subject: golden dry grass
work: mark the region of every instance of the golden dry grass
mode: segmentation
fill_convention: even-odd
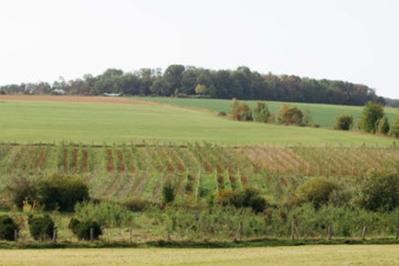
[[[151,105],[159,105],[159,103],[136,99],[137,98],[117,97],[90,96],[62,96],[40,95],[0,95],[0,101],[24,101],[47,102],[62,102],[85,103],[101,103],[124,104],[130,104]]]
[[[140,249],[82,249],[40,250],[0,250],[0,265],[39,265],[43,266],[54,265],[94,265],[98,266],[113,265],[227,265],[231,266],[238,265],[293,265],[297,266],[308,265],[399,265],[399,258],[398,245],[377,245],[349,246],[339,245],[337,246],[312,246],[290,247],[249,248],[229,249],[160,249],[156,248]]]

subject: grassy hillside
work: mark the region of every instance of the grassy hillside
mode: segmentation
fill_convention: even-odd
[[[324,104],[291,103],[282,102],[267,102],[270,110],[276,113],[283,104],[295,105],[302,109],[310,112],[314,122],[323,127],[329,128],[333,128],[337,116],[341,114],[352,114],[357,121],[361,114],[363,107],[355,106],[332,105]],[[146,97],[145,100],[154,101],[162,103],[166,103],[178,106],[205,109],[217,112],[223,111],[228,113],[230,110],[231,100],[211,99],[198,99],[182,98],[160,97]],[[388,117],[392,122],[395,119],[397,112],[395,108],[386,108],[385,110]],[[251,107],[255,107],[256,101],[246,101]]]
[[[226,118],[218,117],[213,113],[201,110],[189,109],[171,105],[152,103],[125,98],[114,99],[98,97],[93,98],[87,97],[38,97],[0,97],[0,140],[5,141],[12,141],[24,143],[69,141],[85,143],[112,143],[152,141],[164,143],[169,141],[177,143],[196,142],[205,142],[236,145],[248,144],[291,145],[361,145],[365,143],[373,145],[391,145],[395,139],[351,132],[342,132],[324,129],[291,127],[254,123],[249,123],[232,121]],[[229,101],[219,101],[224,106],[228,106]],[[198,99],[204,103],[211,105],[211,101]]]

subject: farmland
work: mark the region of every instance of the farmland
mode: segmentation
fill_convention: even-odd
[[[367,238],[394,241],[398,237],[397,220],[399,210],[376,213],[360,207],[358,197],[362,182],[373,170],[399,170],[399,148],[393,138],[355,132],[345,132],[324,128],[296,127],[234,121],[226,117],[221,117],[208,110],[185,107],[133,98],[24,96],[3,96],[0,101],[1,118],[0,171],[0,207],[20,225],[17,245],[28,245],[37,241],[29,230],[30,214],[41,215],[46,206],[36,202],[44,198],[35,194],[32,201],[24,201],[18,206],[12,193],[14,185],[24,184],[42,193],[41,182],[53,176],[67,180],[77,176],[88,191],[92,200],[76,207],[73,214],[57,208],[48,210],[57,227],[57,237],[53,240],[62,245],[79,245],[83,242],[69,226],[72,218],[99,220],[104,232],[95,243],[103,244],[120,243],[127,245],[178,242],[191,241],[195,243],[232,243],[264,239],[290,241],[332,239],[332,230],[336,241],[363,241]],[[302,185],[318,177],[334,186],[336,197],[318,209],[311,201],[302,202],[298,195]],[[242,192],[253,193],[262,204],[260,213],[251,206],[240,207],[221,201],[223,195],[243,195]],[[165,190],[170,185],[173,196],[170,202],[166,200]]]
[[[359,146],[364,144],[390,146],[395,140],[391,138],[374,136],[357,132],[343,132],[320,128],[320,129],[283,126],[257,123],[241,123],[217,116],[211,112],[127,98],[115,99],[100,97],[59,97],[41,96],[21,97],[17,96],[9,97],[4,95],[0,99],[0,139],[7,142],[28,143],[50,143],[63,141],[88,144],[139,143],[148,142],[165,144],[171,142],[179,144],[184,144],[188,142],[205,142],[228,145],[258,144],[271,145],[352,145]],[[212,100],[203,100],[208,105],[212,104]],[[229,101],[224,101],[223,105],[227,106]],[[316,110],[312,115],[317,116]]]
[[[320,104],[296,103],[282,102],[266,101],[270,110],[275,113],[279,110],[282,105],[286,104],[296,106],[305,111],[309,111],[315,123],[319,124],[322,127],[329,128],[333,128],[337,116],[344,114],[350,114],[354,116],[355,120],[359,120],[362,110],[362,106],[346,106],[342,105]],[[144,99],[153,102],[165,103],[188,108],[207,110],[214,112],[229,112],[230,110],[231,100],[215,99],[197,99],[183,98],[161,97],[146,97],[137,99]],[[389,119],[393,121],[397,113],[397,110],[393,108],[386,108],[385,111]],[[254,107],[257,101],[245,101],[252,108]]]
[[[386,246],[360,246],[353,245],[349,246],[313,246],[291,247],[258,248],[230,249],[137,249],[133,250],[129,249],[87,249],[73,250],[69,249],[53,250],[4,250],[0,251],[1,260],[0,265],[39,265],[43,266],[52,265],[136,265],[233,265],[318,265],[322,264],[331,265],[395,265],[399,263],[399,257],[396,245]]]
[[[124,200],[135,197],[158,202],[161,200],[161,184],[171,180],[178,185],[178,198],[194,202],[204,200],[210,195],[227,188],[234,189],[250,186],[258,188],[274,203],[283,195],[294,189],[304,176],[351,177],[362,177],[371,169],[398,168],[399,149],[393,146],[389,148],[363,147],[292,147],[244,147],[234,148],[207,144],[203,145],[195,144],[185,146],[145,145],[138,146],[132,144],[104,146],[81,145],[70,143],[62,143],[55,145],[22,145],[0,144],[0,183],[4,186],[11,182],[11,177],[21,175],[28,176],[49,175],[57,173],[69,175],[81,175],[87,178],[93,195],[97,198],[117,200]]]

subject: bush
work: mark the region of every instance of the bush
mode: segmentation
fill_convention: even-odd
[[[68,228],[77,236],[79,240],[98,240],[101,235],[102,235],[102,231],[101,227],[97,222],[91,221],[85,221],[81,222],[81,221],[73,217],[70,221]]]
[[[271,115],[266,103],[261,102],[257,102],[256,105],[256,106],[253,111],[253,117],[255,121],[259,122],[268,123]]]
[[[39,196],[40,202],[46,210],[53,210],[59,208],[60,211],[73,211],[75,204],[81,202],[89,200],[89,190],[87,184],[81,179],[77,177],[73,177],[63,176],[54,175],[48,179],[44,180],[39,183]]]
[[[96,221],[99,225],[107,227],[114,227],[112,226],[120,227],[128,224],[132,219],[132,212],[127,209],[124,205],[118,203],[112,202],[102,201],[104,202],[96,203],[90,202],[78,203],[75,207],[75,217],[81,221]]]
[[[362,113],[361,119],[359,123],[359,128],[365,132],[374,133],[377,131],[378,121],[382,118],[384,117],[384,111],[383,106],[377,103],[370,102],[365,105],[365,106]]]
[[[303,114],[302,126],[306,126],[313,127],[317,128],[321,126],[319,125],[314,123],[313,120],[312,115],[311,117],[310,111],[306,110]]]
[[[149,201],[138,198],[134,198],[134,199],[129,200],[124,203],[127,209],[133,212],[140,212],[144,211],[153,205],[153,203]]]
[[[390,135],[396,138],[399,138],[399,113],[398,115],[395,122],[392,126],[390,130]]]
[[[163,197],[163,201],[165,204],[172,203],[175,199],[175,188],[172,184],[171,182],[168,182],[164,184],[162,192]]]
[[[231,106],[231,111],[232,117],[234,120],[243,121],[250,121],[253,119],[251,110],[247,104],[236,100],[234,98]]]
[[[377,123],[377,133],[384,135],[387,135],[390,131],[390,127],[388,119],[385,115],[384,117],[380,119]]]
[[[217,195],[216,199],[218,203],[224,206],[232,205],[237,208],[250,208],[256,213],[262,212],[266,209],[268,204],[264,198],[259,195],[259,191],[251,188],[247,188],[243,190],[233,191],[228,189],[220,191]]]
[[[331,181],[324,177],[314,177],[307,180],[301,185],[297,188],[296,192],[299,202],[308,202],[313,204],[315,208],[319,208],[323,205],[329,202],[331,196],[334,191],[339,189],[338,185],[335,182]]]
[[[336,120],[335,129],[348,131],[348,130],[352,129],[353,125],[353,123],[354,119],[352,115],[340,115]]]
[[[55,226],[54,222],[49,215],[38,216],[34,216],[30,215],[28,219],[29,230],[32,237],[36,240],[41,240],[52,239],[52,238],[54,234]]]
[[[227,115],[226,112],[220,111],[222,112],[218,112],[217,116],[224,117]]]
[[[10,217],[6,215],[2,215],[1,217],[0,215],[0,240],[14,241],[16,240],[16,236],[15,231],[19,232],[18,231],[18,227],[14,220]]]
[[[32,180],[28,179],[24,177],[18,177],[12,180],[12,185],[8,188],[11,194],[11,199],[14,204],[19,208],[22,209],[23,205],[26,203],[33,205],[38,201],[38,197],[37,184]]]
[[[278,114],[278,123],[286,125],[294,125],[303,126],[304,124],[304,114],[299,108],[291,106],[285,105],[283,105],[280,110]]]
[[[391,211],[399,206],[399,176],[397,172],[381,172],[373,171],[368,174],[361,184],[359,194],[359,202],[362,207],[368,210],[373,211]]]

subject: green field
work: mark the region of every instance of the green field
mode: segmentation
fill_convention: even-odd
[[[267,102],[270,112],[277,113],[281,106],[285,104],[297,106],[305,111],[309,111],[315,123],[320,125],[322,127],[333,128],[337,116],[344,114],[352,114],[357,121],[361,115],[362,109],[364,107],[358,106],[347,106],[341,105],[319,104],[297,103],[279,102],[275,102],[271,101]],[[229,112],[230,110],[231,100],[215,99],[198,99],[182,98],[160,97],[145,97],[144,99],[178,106],[209,110],[215,112]],[[386,108],[385,111],[390,121],[394,120],[398,111],[393,108]],[[257,101],[245,101],[253,108]]]
[[[99,266],[112,265],[214,265],[292,265],[300,266],[315,265],[399,265],[399,255],[396,245],[377,246],[373,245],[359,246],[354,245],[350,246],[313,246],[291,247],[252,248],[228,249],[160,249],[156,248],[146,249],[82,249],[76,250],[72,249],[50,250],[0,250],[0,265],[14,266],[27,265],[38,265],[42,266],[57,265],[95,265]]]
[[[40,142],[47,143],[63,141],[70,141],[78,143],[93,143],[102,144],[138,142],[146,141],[163,143],[172,142],[176,143],[199,142],[205,142],[235,145],[248,144],[287,145],[320,145],[324,144],[337,145],[341,144],[348,145],[391,145],[395,139],[354,132],[343,132],[326,129],[291,127],[249,122],[238,122],[216,116],[215,113],[202,110],[197,110],[164,104],[147,104],[143,102],[132,100],[131,104],[100,103],[86,102],[53,101],[49,100],[44,101],[16,100],[0,99],[0,137],[1,141],[24,143]],[[213,100],[196,100],[212,106]],[[220,101],[223,105],[227,105],[228,101]],[[348,107],[342,107],[345,111]]]

